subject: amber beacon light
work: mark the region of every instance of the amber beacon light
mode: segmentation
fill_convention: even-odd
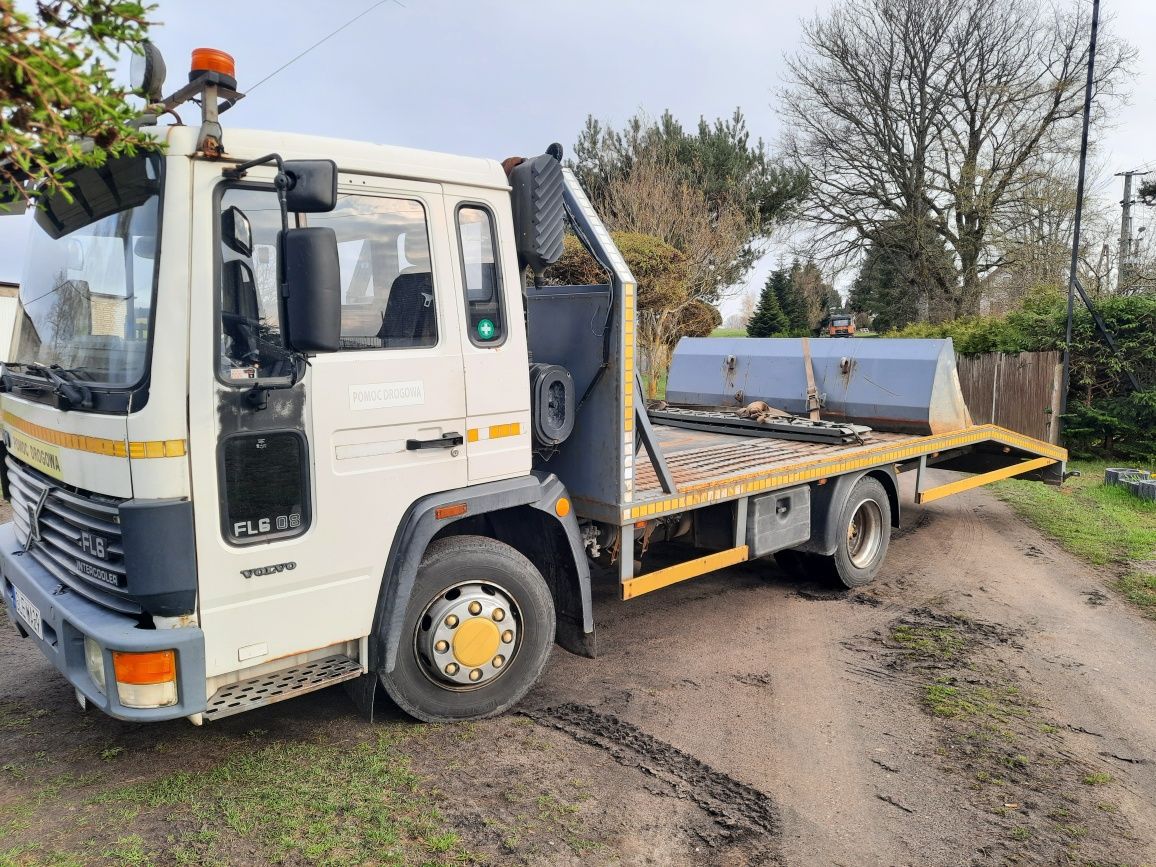
[[[206,73],[216,73],[226,79],[223,83],[230,87],[236,87],[235,61],[231,55],[221,50],[212,48],[196,48],[192,52],[190,75],[190,81]]]

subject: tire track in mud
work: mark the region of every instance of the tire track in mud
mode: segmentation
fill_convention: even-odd
[[[782,864],[779,849],[780,824],[777,806],[766,794],[715,769],[689,754],[644,732],[636,726],[613,715],[601,713],[585,705],[569,703],[558,706],[528,709],[519,711],[540,725],[561,731],[581,743],[601,749],[623,766],[634,768],[671,786],[674,797],[686,798],[702,809],[722,832],[705,842],[712,846],[737,845],[753,846],[750,863]]]

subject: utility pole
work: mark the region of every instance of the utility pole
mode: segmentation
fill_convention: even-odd
[[[1142,176],[1148,173],[1131,170],[1115,175],[1124,177],[1124,193],[1123,191],[1121,225],[1118,252],[1118,271],[1116,292],[1120,293],[1127,287],[1130,279],[1130,266],[1133,260],[1133,253],[1132,234],[1133,228],[1131,208],[1134,201],[1132,194],[1132,180],[1134,176]]]
[[[1070,384],[1070,367],[1074,312],[1074,298],[1077,281],[1077,269],[1081,235],[1082,206],[1084,197],[1091,108],[1100,6],[1100,0],[1093,0],[1083,111],[1081,143],[1076,195],[1071,256],[1067,293],[1066,329],[1062,366],[1061,420],[1067,409]]]

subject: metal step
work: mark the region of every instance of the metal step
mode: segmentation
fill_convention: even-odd
[[[203,716],[204,720],[216,720],[252,709],[299,696],[332,685],[359,677],[362,673],[361,664],[345,655],[336,655],[291,668],[278,671],[222,687],[209,699]]]

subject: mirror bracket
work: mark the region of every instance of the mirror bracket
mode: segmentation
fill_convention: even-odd
[[[270,388],[266,386],[254,385],[249,391],[245,392],[245,403],[254,411],[266,410]]]

